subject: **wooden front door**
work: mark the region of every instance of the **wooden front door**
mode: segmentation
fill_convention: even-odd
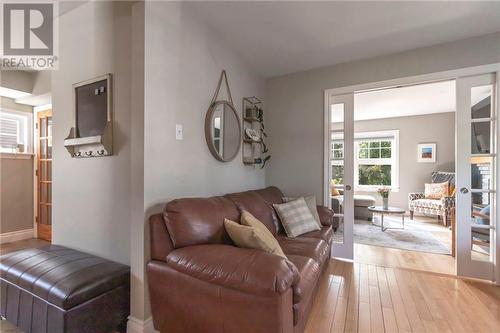
[[[52,110],[42,111],[37,113],[37,170],[36,174],[37,178],[37,215],[36,219],[37,225],[37,237],[44,240],[51,241],[52,209],[52,122]]]

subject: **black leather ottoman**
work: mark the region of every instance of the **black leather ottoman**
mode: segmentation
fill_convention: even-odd
[[[130,274],[129,267],[101,258],[63,247],[51,245],[43,248],[23,250],[6,254],[0,257],[0,294],[1,298],[0,315],[27,333],[60,333],[67,332],[106,333],[114,331],[125,331],[127,318],[129,314]]]

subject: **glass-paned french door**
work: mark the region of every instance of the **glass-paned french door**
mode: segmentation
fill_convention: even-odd
[[[457,115],[456,119],[457,133],[457,154],[456,169],[457,175],[456,184],[457,188],[456,201],[457,253],[457,275],[490,280],[495,280],[496,244],[496,220],[495,215],[497,202],[496,189],[497,139],[498,134],[497,123],[497,79],[495,74],[480,75],[457,78]]]
[[[337,230],[335,231],[332,249],[332,253],[334,257],[353,260],[353,235],[354,213],[353,188],[354,172],[353,154],[354,130],[354,93],[341,95],[331,95],[327,96],[327,101],[328,105],[325,126],[325,133],[329,144],[325,146],[325,187],[326,185],[324,201],[326,205],[334,210],[335,214],[334,218],[338,224]]]

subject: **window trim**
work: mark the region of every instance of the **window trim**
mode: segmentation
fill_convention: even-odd
[[[359,185],[359,172],[358,165],[391,165],[391,191],[399,193],[399,130],[382,130],[380,131],[356,132],[354,135],[354,191],[372,192],[376,192],[382,185]],[[391,159],[360,159],[359,157],[359,146],[356,142],[363,141],[382,141],[384,138],[392,140],[391,155]],[[343,160],[335,160],[330,157],[330,169],[332,165],[343,165]],[[330,146],[331,148],[334,141],[335,134],[339,135],[341,133],[334,133],[337,131],[330,131]],[[364,163],[359,163],[360,160]]]
[[[21,153],[10,151],[3,151],[0,146],[0,153],[2,153],[2,157],[5,157],[13,155],[26,155],[28,156],[33,155],[34,147],[33,136],[34,138],[33,119],[33,113],[15,110],[7,108],[0,108],[0,114],[3,113],[9,114],[16,117],[24,118],[26,122],[26,126],[24,135],[25,143],[25,151]]]

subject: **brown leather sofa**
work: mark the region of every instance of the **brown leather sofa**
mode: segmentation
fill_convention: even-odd
[[[278,332],[283,333],[304,331],[322,273],[326,271],[331,248],[333,211],[317,206],[323,228],[294,238],[287,238],[271,204],[282,202],[283,195],[277,187],[269,187],[265,189],[229,194],[217,197],[176,199],[166,204],[164,212],[150,217],[151,244],[151,260],[147,266],[152,311],[155,328],[165,333],[180,332],[220,332],[257,333]],[[289,260],[258,250],[238,248],[234,246],[225,231],[223,223],[224,217],[238,222],[241,210],[247,210],[264,223],[277,239]]]

